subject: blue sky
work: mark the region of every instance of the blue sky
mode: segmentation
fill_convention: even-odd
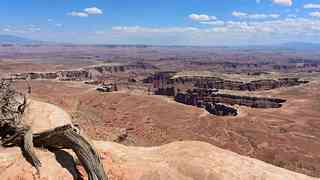
[[[320,0],[192,0],[160,0],[156,1],[146,0],[87,0],[83,1],[67,0],[0,0],[0,34],[9,34],[32,38],[38,40],[64,42],[98,44],[143,44],[166,45],[239,45],[272,44],[295,41],[314,42],[320,42]]]

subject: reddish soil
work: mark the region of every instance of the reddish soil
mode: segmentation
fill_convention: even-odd
[[[98,93],[91,87],[79,83],[44,81],[32,81],[33,90],[32,97],[58,105],[72,114],[75,122],[80,124],[88,134],[96,139],[106,139],[113,128],[126,128],[134,141],[129,144],[134,145],[152,146],[180,140],[201,140],[238,153],[260,159],[275,165],[313,176],[320,177],[320,99],[320,83],[314,82],[303,86],[257,93],[289,100],[281,109],[264,109],[240,108],[240,115],[236,117],[219,117],[207,114],[204,110],[189,106],[178,104],[167,98],[158,96],[138,95],[126,93]],[[23,83],[18,86],[24,87]]]

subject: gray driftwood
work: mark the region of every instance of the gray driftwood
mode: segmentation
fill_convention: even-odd
[[[16,91],[8,81],[0,81],[0,144],[4,147],[18,146],[21,147],[27,158],[31,160],[32,163],[38,171],[41,163],[34,150],[34,147],[38,147],[50,149],[72,149],[75,153],[84,167],[89,176],[89,180],[106,180],[108,179],[104,171],[103,165],[97,152],[89,140],[82,136],[79,129],[70,124],[43,132],[35,134],[32,131],[30,126],[22,120],[23,114],[27,105],[27,100],[25,95]]]

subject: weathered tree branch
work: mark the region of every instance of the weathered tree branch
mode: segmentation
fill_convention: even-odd
[[[23,149],[25,153],[29,156],[33,164],[38,171],[41,166],[41,162],[40,161],[36,155],[34,151],[33,140],[33,135],[31,130],[30,129],[28,130],[27,131],[24,136],[23,143]]]
[[[89,176],[89,180],[106,180],[108,179],[106,175],[99,155],[90,142],[84,136],[80,134],[80,130],[74,127],[70,124],[43,132],[41,133],[33,134],[32,129],[26,122],[24,122],[22,117],[25,111],[27,105],[26,96],[17,92],[7,81],[0,81],[0,145],[5,147],[14,146],[18,146],[22,148],[26,156],[30,159],[32,163],[38,171],[41,163],[34,150],[34,147],[39,147],[51,149],[72,149],[80,160]]]
[[[79,130],[74,127],[70,125],[67,125],[60,127],[38,134],[34,134],[33,139],[34,145],[37,147],[44,147],[50,149],[50,148],[59,149],[72,149],[75,153],[86,170],[88,174],[90,180],[107,180],[107,177],[104,171],[103,165],[97,152],[86,138],[80,134]]]

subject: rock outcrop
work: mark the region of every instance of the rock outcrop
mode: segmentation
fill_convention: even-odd
[[[204,98],[205,101],[208,101],[216,103],[223,103],[231,105],[235,105],[246,106],[254,108],[278,108],[282,107],[282,103],[286,102],[287,101],[283,99],[273,98],[263,98],[259,97],[241,96],[225,94],[212,94],[211,96],[207,97]]]
[[[76,81],[77,80],[85,80],[90,79],[90,72],[85,70],[80,69],[78,70],[69,70],[53,72],[33,72],[21,73],[13,74],[11,75],[11,79],[16,80],[28,80],[26,79],[35,80],[39,79],[46,80],[53,80],[55,79],[65,81],[72,80]]]
[[[212,114],[219,116],[237,116],[238,114],[238,110],[232,107],[222,104],[215,103],[209,102],[202,102],[204,103],[199,103],[200,107],[202,107],[204,106],[207,111]]]
[[[254,97],[246,96],[241,96],[225,94],[217,93],[217,91],[210,89],[194,88],[196,89],[188,90],[185,92],[178,92],[175,96],[175,101],[183,104],[195,106],[205,109],[212,114],[220,116],[235,116],[238,114],[236,109],[232,107],[224,105],[226,104],[231,106],[236,105],[245,106],[255,108],[278,108],[282,107],[282,103],[287,101],[283,99],[273,98]]]
[[[189,92],[179,92],[175,97],[175,101],[184,104],[194,106],[196,106],[200,108],[204,108],[210,113],[219,116],[234,116],[238,115],[238,113],[237,109],[234,108],[223,104],[221,104],[218,102],[213,102],[215,101],[205,99],[205,96],[203,96],[195,92]]]
[[[177,142],[158,147],[145,148],[139,147],[127,147],[119,144],[108,142],[94,142],[102,156],[102,160],[107,173],[110,180],[258,180],[317,180],[319,179],[310,177],[270,165],[261,161],[246,157],[224,150],[203,142]],[[34,168],[20,155],[20,151],[15,148],[11,149],[0,150],[0,175],[2,180],[41,180],[63,180],[78,179],[84,174],[84,170],[77,162],[75,156],[67,151],[58,151],[53,153],[42,151],[37,151],[41,160],[47,166],[41,168],[39,177]]]

